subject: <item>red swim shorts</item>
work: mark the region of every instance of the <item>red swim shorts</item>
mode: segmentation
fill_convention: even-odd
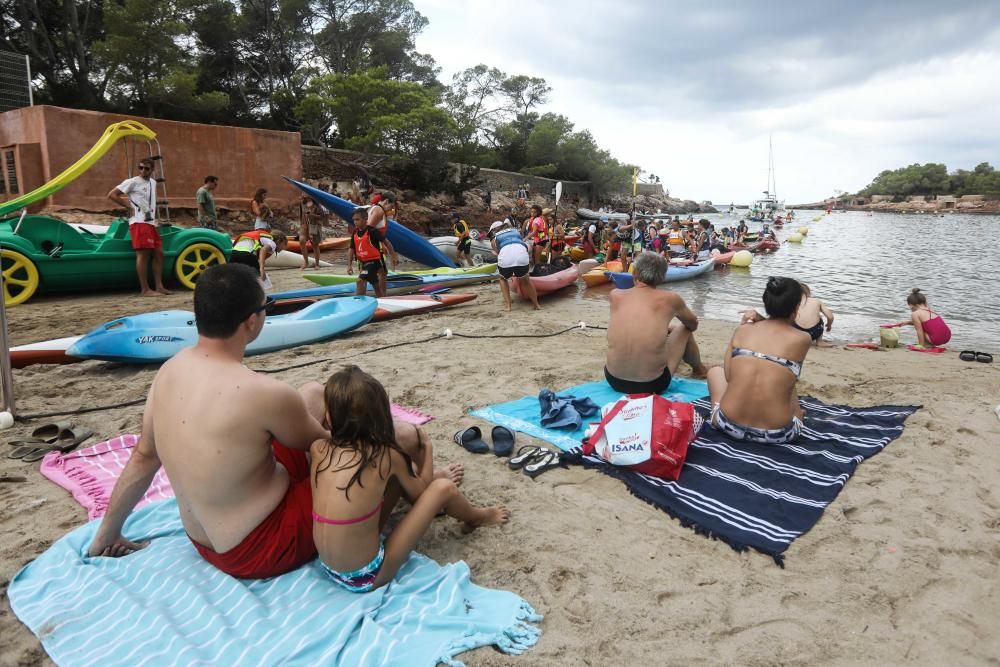
[[[283,499],[267,518],[256,527],[239,545],[221,554],[192,540],[193,545],[204,559],[222,571],[235,577],[257,579],[277,576],[302,566],[316,557],[317,553],[313,538],[312,499],[309,475],[309,464],[305,451],[287,448],[275,439],[272,443],[275,457],[288,471],[291,482]]]
[[[146,223],[132,223],[129,227],[132,248],[137,250],[142,249],[153,249],[162,247],[162,242],[155,225]]]

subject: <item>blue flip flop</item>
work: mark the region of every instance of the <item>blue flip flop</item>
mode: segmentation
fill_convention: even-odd
[[[499,457],[509,457],[513,452],[515,445],[515,433],[510,429],[506,427],[497,425],[493,427],[491,435],[494,449],[494,454]]]
[[[489,446],[482,439],[482,431],[476,426],[471,426],[455,433],[453,440],[468,451],[477,454],[483,454],[489,452]]]

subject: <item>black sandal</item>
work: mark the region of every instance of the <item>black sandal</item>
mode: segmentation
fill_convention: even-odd
[[[516,470],[523,467],[541,452],[544,451],[542,447],[531,445],[525,445],[518,449],[517,453],[509,459],[508,464],[510,468]]]
[[[976,361],[977,355],[976,351],[967,350],[961,352],[959,356],[960,360],[968,362]]]
[[[993,357],[991,354],[982,352],[975,352],[975,361],[983,363],[993,363]]]
[[[538,453],[528,464],[524,466],[523,473],[533,479],[546,471],[559,466],[566,467],[562,461],[559,453],[546,449]]]

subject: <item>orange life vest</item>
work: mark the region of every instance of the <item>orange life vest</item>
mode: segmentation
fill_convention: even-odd
[[[382,256],[380,251],[371,241],[370,236],[371,232],[370,228],[365,228],[369,230],[362,235],[355,231],[352,238],[356,257],[359,261],[364,262],[379,261]]]

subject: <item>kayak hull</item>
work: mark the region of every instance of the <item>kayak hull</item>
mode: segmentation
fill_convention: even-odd
[[[621,261],[612,261],[602,265],[599,265],[581,276],[588,287],[596,287],[608,283],[609,279],[606,274],[609,272],[618,272],[622,271],[623,265]]]
[[[397,253],[419,263],[432,268],[442,266],[454,268],[455,263],[427,240],[393,220],[388,220],[388,239]],[[310,196],[319,204],[351,224],[354,210],[361,207],[341,198],[285,176],[286,180]]]
[[[496,261],[496,253],[494,252],[490,243],[476,239],[472,241],[472,244],[470,253],[474,262],[478,262],[484,264],[491,263]],[[443,236],[429,239],[429,242],[445,255],[455,262],[458,262],[458,254],[456,245],[456,237],[452,236]]]
[[[186,311],[161,311],[114,320],[99,327],[76,341],[67,352],[68,356],[128,363],[156,363],[166,361],[180,351],[196,344],[198,337],[193,313]],[[362,326],[372,319],[378,304],[375,299],[368,297],[355,297],[350,299],[326,300],[317,302],[295,313],[268,317],[258,337],[247,346],[246,355],[266,353],[321,341]]]
[[[402,275],[431,276],[447,276],[493,274],[497,269],[495,264],[485,264],[477,267],[462,267],[454,269],[443,267],[433,269],[410,271],[403,273],[389,273],[388,278],[389,282],[395,277]],[[344,284],[355,284],[358,279],[356,275],[314,273],[302,276],[312,282],[322,286]]]
[[[715,264],[713,258],[700,263],[685,267],[679,266],[672,266],[668,269],[665,282],[669,283],[692,279],[711,271]],[[627,289],[634,286],[634,278],[631,273],[619,272],[607,272],[608,279],[612,281],[617,288],[622,289]]]
[[[420,276],[404,274],[387,280],[387,295],[400,295],[411,294],[425,289],[444,288],[449,288],[488,282],[496,279],[498,274],[477,274],[433,276]],[[281,292],[271,295],[277,300],[305,298],[323,298],[353,296],[356,283],[346,283]],[[368,284],[366,294],[373,295],[375,291]]]
[[[575,266],[570,266],[562,271],[546,276],[528,276],[538,295],[541,296],[557,291],[572,284],[577,280],[578,276],[577,270]],[[523,298],[526,298],[521,290],[520,281],[525,279],[515,277],[511,279],[512,289]]]

